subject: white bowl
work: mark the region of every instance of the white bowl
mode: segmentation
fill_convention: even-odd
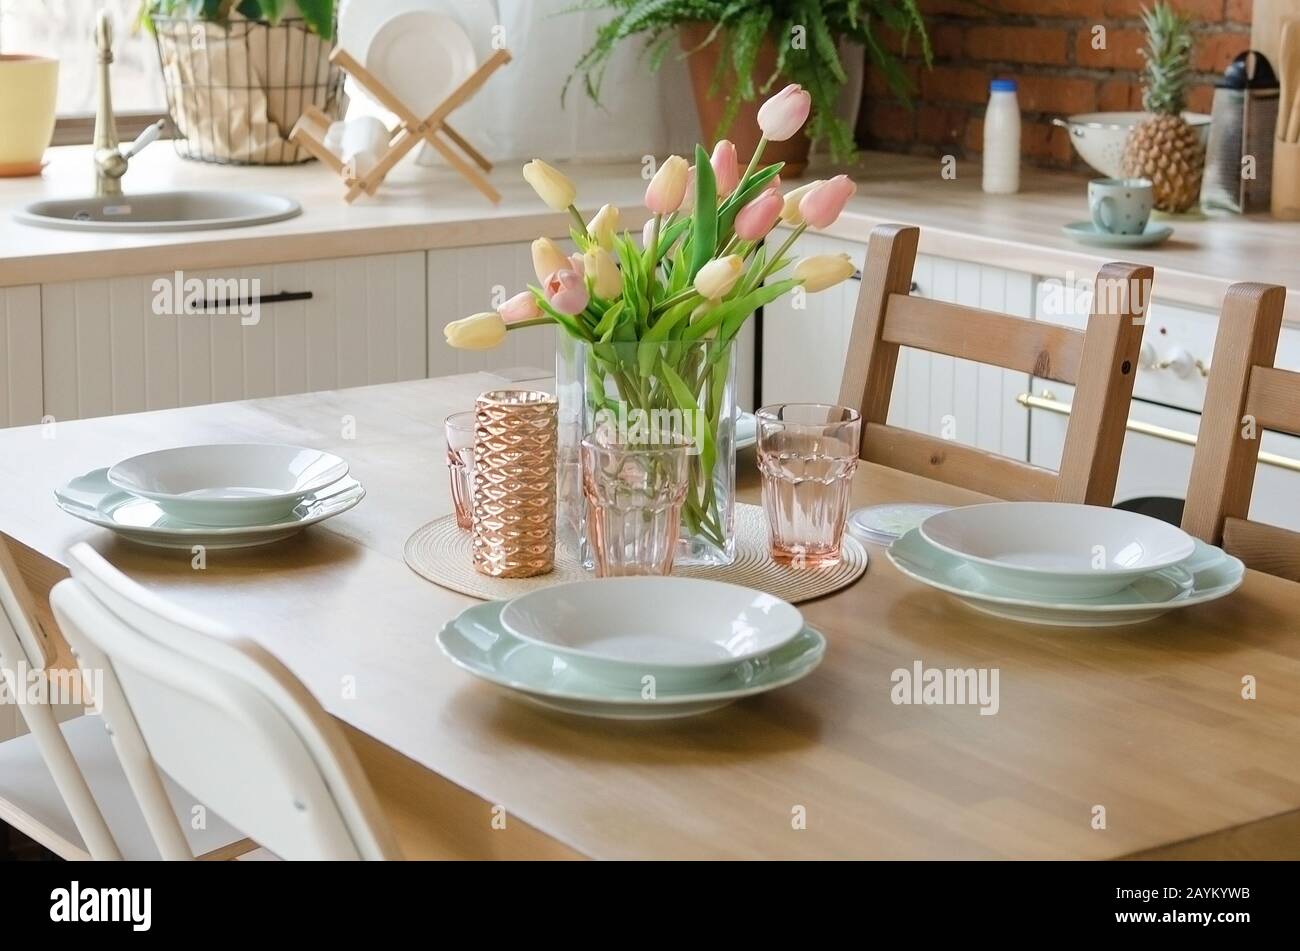
[[[1068,129],[1070,139],[1081,158],[1104,176],[1111,178],[1123,177],[1122,158],[1127,138],[1132,127],[1150,116],[1148,112],[1134,111],[1130,112],[1102,112],[1071,115],[1063,119],[1055,119],[1054,123]],[[1182,117],[1198,132],[1203,147],[1208,144],[1211,117],[1205,114],[1184,112]]]
[[[1177,564],[1194,554],[1194,540],[1174,525],[1137,513],[1097,506],[1047,502],[1000,502],[956,508],[931,516],[920,524],[920,533],[931,545],[967,561],[987,581],[1033,596],[1057,600],[1099,597],[1115,593],[1142,576]]]
[[[627,577],[578,582],[540,589],[510,601],[501,611],[501,624],[513,635],[575,660],[592,673],[614,670],[626,676],[628,667],[680,681],[682,674],[716,675],[743,662],[763,657],[792,640],[804,628],[802,614],[789,603],[761,591],[713,581],[667,577]]]
[[[279,444],[234,444],[181,447],[138,455],[118,463],[107,471],[108,482],[131,494],[152,500],[170,516],[196,525],[219,526],[248,526],[262,524],[284,517],[306,497],[346,477],[349,465],[339,456],[313,449]]]

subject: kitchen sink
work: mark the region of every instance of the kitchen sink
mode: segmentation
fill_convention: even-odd
[[[38,201],[15,213],[16,220],[29,225],[56,229],[99,232],[168,232],[245,227],[283,220],[301,214],[301,206],[294,200],[270,194],[205,190],[188,190],[72,199],[55,199]]]

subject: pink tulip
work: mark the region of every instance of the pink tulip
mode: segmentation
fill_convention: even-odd
[[[739,169],[736,148],[732,142],[724,139],[718,142],[715,147],[710,160],[716,183],[716,189],[717,195],[720,199],[728,196],[735,190],[739,183]]]
[[[835,222],[856,190],[856,184],[845,175],[838,175],[808,192],[801,200],[798,207],[799,214],[809,226],[816,228],[825,228]]]
[[[761,239],[769,233],[779,219],[784,205],[784,199],[776,187],[769,187],[743,207],[735,219],[734,228],[736,235],[743,240],[756,241]]]
[[[524,291],[514,296],[508,300],[498,309],[498,313],[507,324],[511,324],[539,318],[541,314],[540,308],[532,292]]]
[[[581,276],[585,276],[585,271],[584,256],[580,251],[573,254],[568,257],[569,265],[569,269],[575,271]]]
[[[757,120],[764,137],[770,141],[786,141],[797,133],[807,120],[811,109],[811,95],[796,84],[791,84],[767,100],[758,111]]]
[[[551,306],[560,313],[572,316],[583,312],[589,302],[589,295],[584,277],[575,271],[567,269],[555,271],[545,282],[543,289]]]

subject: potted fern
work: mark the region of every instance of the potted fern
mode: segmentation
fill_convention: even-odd
[[[730,132],[743,160],[749,160],[757,144],[757,98],[789,83],[797,83],[812,94],[813,110],[806,132],[767,152],[770,160],[784,162],[784,175],[796,176],[806,163],[811,142],[827,141],[835,161],[850,162],[855,156],[853,129],[834,111],[841,89],[849,80],[840,55],[840,42],[862,46],[895,93],[906,101],[913,90],[898,58],[881,43],[880,28],[902,35],[905,43],[915,33],[925,63],[930,63],[931,51],[918,0],[592,0],[580,9],[608,9],[614,14],[599,30],[592,46],[576,63],[573,76],[581,76],[586,92],[599,103],[603,68],[616,47],[631,36],[643,37],[649,66],[657,70],[676,43],[687,58],[704,136],[715,141]]]

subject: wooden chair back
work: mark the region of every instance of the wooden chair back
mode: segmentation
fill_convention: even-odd
[[[1098,275],[1092,312],[1085,331],[910,295],[920,230],[911,226],[881,225],[870,236],[839,402],[860,409],[863,417],[862,459],[1010,500],[1052,500],[1110,506],[1113,500],[1153,271],[1150,267],[1116,263],[1104,265]],[[955,356],[1077,386],[1059,472],[948,440],[888,425],[887,418],[900,346]]]
[[[178,609],[129,580],[83,542],[67,554],[72,577],[57,584],[51,595],[51,604],[82,665],[104,665],[104,682],[121,688],[120,699],[140,728],[152,760],[183,788],[260,845],[284,859],[387,859],[401,856],[365,775],[338,727],[300,682],[265,650],[207,620]],[[128,776],[145,764],[123,760]],[[159,846],[165,857],[175,857],[175,849],[160,841]],[[142,802],[147,813],[159,805]]]
[[[97,860],[121,860],[121,852],[59,725],[52,705],[23,703],[19,708],[43,761],[67,807],[91,857]],[[22,666],[37,676],[46,676],[49,659],[42,641],[34,607],[5,541],[0,538],[0,675],[16,679]],[[21,690],[23,685],[16,682],[11,685]]]
[[[1300,373],[1274,367],[1282,323],[1286,292],[1283,286],[1241,282],[1229,287],[1221,313],[1182,522],[1184,530],[1241,558],[1249,567],[1300,582],[1300,533],[1248,520],[1261,439],[1264,429],[1300,435]]]

